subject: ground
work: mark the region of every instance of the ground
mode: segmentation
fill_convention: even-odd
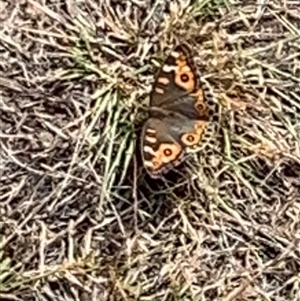
[[[0,126],[0,271],[0,300],[136,300],[275,301],[300,300],[300,8],[299,1],[206,0],[202,1],[115,1],[39,0],[5,1],[0,2]],[[218,107],[219,119],[207,150],[197,153],[164,177],[152,180],[142,168],[139,148],[141,127],[147,117],[148,97],[157,70],[172,48],[180,41],[186,41],[195,52],[195,60],[205,82]]]

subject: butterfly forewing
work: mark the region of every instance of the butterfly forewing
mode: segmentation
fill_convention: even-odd
[[[171,52],[158,72],[150,95],[150,106],[155,106],[162,107],[166,106],[175,99],[180,97],[184,95],[197,89],[198,80],[196,75],[194,62],[191,57],[189,48],[185,45],[181,45],[174,48]]]

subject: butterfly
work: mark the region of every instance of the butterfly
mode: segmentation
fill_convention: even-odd
[[[141,148],[143,163],[145,168],[152,178],[156,178],[169,171],[181,162],[185,154],[200,149],[203,144],[207,139],[207,130],[211,117],[214,113],[212,109],[213,105],[213,100],[206,100],[204,92],[201,86],[200,81],[190,48],[187,44],[180,44],[173,49],[158,72],[150,94],[150,102],[149,115],[143,126],[141,140]]]

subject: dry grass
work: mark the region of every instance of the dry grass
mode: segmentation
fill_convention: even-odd
[[[300,300],[300,26],[300,2],[291,0],[240,1],[218,0],[165,2],[161,1],[85,1],[65,0],[48,1],[28,0],[24,1],[0,1],[0,84],[1,90],[0,165],[1,171],[0,194],[0,300],[132,300],[275,301]],[[199,153],[162,180],[151,180],[140,167],[138,151],[139,132],[156,70],[173,45],[182,39],[189,40],[197,54],[198,64],[211,91],[220,105],[221,122],[209,152]]]

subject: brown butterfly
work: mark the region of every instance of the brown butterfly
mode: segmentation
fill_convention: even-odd
[[[213,113],[212,107],[215,103],[211,100],[206,100],[198,78],[195,65],[193,61],[190,49],[186,44],[176,46],[166,60],[159,71],[153,86],[150,96],[150,104],[149,117],[144,124],[142,134],[142,154],[144,166],[150,175],[155,178],[168,171],[173,167],[179,164],[182,160],[184,153],[192,151],[198,150],[208,138],[206,130],[211,120]]]

